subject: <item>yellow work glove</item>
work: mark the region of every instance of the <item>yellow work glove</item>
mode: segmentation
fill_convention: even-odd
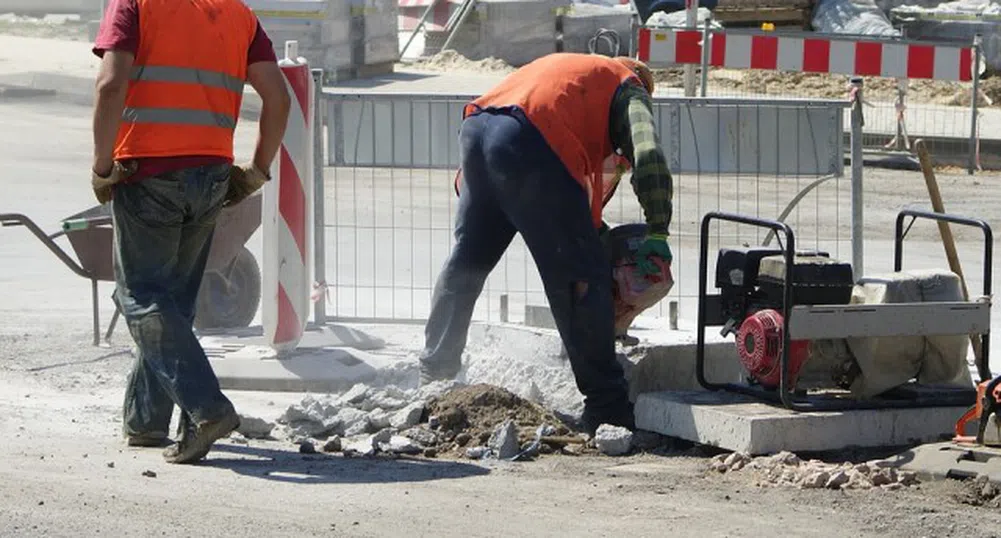
[[[137,165],[134,161],[130,161],[124,164],[115,160],[111,171],[108,176],[102,177],[92,170],[92,187],[96,198],[101,205],[111,201],[113,193],[113,186],[134,174],[137,169]]]
[[[235,205],[239,203],[260,189],[266,182],[270,180],[270,176],[252,164],[242,165],[234,165],[231,169],[230,173],[228,190],[224,204],[227,207]]]

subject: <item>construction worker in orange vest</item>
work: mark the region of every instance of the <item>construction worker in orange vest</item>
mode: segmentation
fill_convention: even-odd
[[[130,446],[161,446],[169,444],[168,431],[175,403],[181,411],[179,440],[163,452],[167,462],[190,463],[203,459],[214,442],[239,427],[239,416],[225,395],[192,329],[196,299],[206,264],[216,221],[223,206],[236,204],[259,189],[269,179],[268,172],[283,138],[291,101],[270,40],[252,11],[240,0],[112,0],[107,8],[93,51],[102,58],[96,86],[92,185],[99,203],[111,202],[114,232],[115,300],[137,345],[137,356],[126,390],[123,413],[123,432]],[[233,140],[246,80],[262,98],[259,138],[252,160],[245,165],[233,165]]]
[[[654,130],[651,97],[655,82],[646,65],[628,58],[558,52],[538,59],[507,76],[498,86],[465,107],[460,135],[461,169],[456,182],[459,198],[455,227],[455,245],[436,283],[420,364],[421,384],[458,376],[474,305],[486,280],[516,234],[521,233],[541,275],[548,300],[584,401],[583,426],[592,433],[603,423],[634,428],[633,412],[622,368],[615,355],[611,267],[601,244],[602,212],[619,176],[606,182],[605,165],[618,155],[633,168],[632,183],[643,209],[649,233],[636,254],[641,272],[660,273],[654,259],[672,260],[667,238],[671,215],[672,180]]]

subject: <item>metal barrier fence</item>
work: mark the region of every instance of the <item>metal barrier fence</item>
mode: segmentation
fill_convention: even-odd
[[[475,95],[334,93],[324,92],[327,125],[325,216],[328,317],[344,320],[422,320],[427,316],[436,277],[450,251],[456,198],[453,183],[460,156],[458,141],[462,107]],[[851,105],[848,101],[656,98],[654,104],[660,139],[674,177],[674,215],[671,227],[675,287],[668,299],[647,314],[667,316],[667,301],[679,301],[684,316],[694,315],[698,227],[702,214],[715,209],[786,220],[796,229],[802,248],[821,247],[835,256],[848,257],[851,236],[850,185],[844,174],[844,110]],[[476,319],[524,321],[526,307],[547,305],[540,278],[525,245],[518,236],[489,278],[474,314]],[[642,222],[641,210],[626,178],[604,211],[608,223]],[[715,232],[714,242],[723,247],[762,242],[765,238],[759,230],[723,226]]]

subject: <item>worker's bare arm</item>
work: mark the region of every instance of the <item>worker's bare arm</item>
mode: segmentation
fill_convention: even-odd
[[[285,132],[290,106],[290,97],[287,90],[284,76],[276,63],[268,61],[250,64],[248,68],[248,81],[261,98],[262,102],[262,108],[259,127],[259,135],[253,159],[253,163],[261,170],[268,171],[279,149]]]
[[[94,154],[93,171],[102,176],[109,174],[113,165],[113,153],[119,127],[125,104],[129,81],[134,61],[134,55],[130,52],[114,50],[108,50],[103,54],[96,82],[93,124]]]
[[[631,184],[644,211],[650,234],[667,236],[672,215],[673,180],[660,146],[649,95],[640,87],[627,84],[620,91],[612,107],[611,130],[612,141],[632,165],[633,170]]]

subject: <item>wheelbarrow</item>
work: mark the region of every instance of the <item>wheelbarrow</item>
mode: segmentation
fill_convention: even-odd
[[[247,327],[256,315],[261,297],[261,273],[256,259],[245,245],[261,224],[261,195],[257,194],[232,207],[224,208],[218,220],[203,279],[197,298],[194,326],[199,330]],[[103,204],[68,217],[61,221],[61,230],[48,236],[32,219],[20,214],[0,214],[0,226],[24,226],[75,274],[91,281],[93,312],[93,345],[101,345],[98,281],[114,282],[113,259],[113,227],[109,204]],[[117,307],[104,337],[105,343],[109,342],[120,314]],[[77,260],[73,259],[55,240],[65,236],[76,255]]]

